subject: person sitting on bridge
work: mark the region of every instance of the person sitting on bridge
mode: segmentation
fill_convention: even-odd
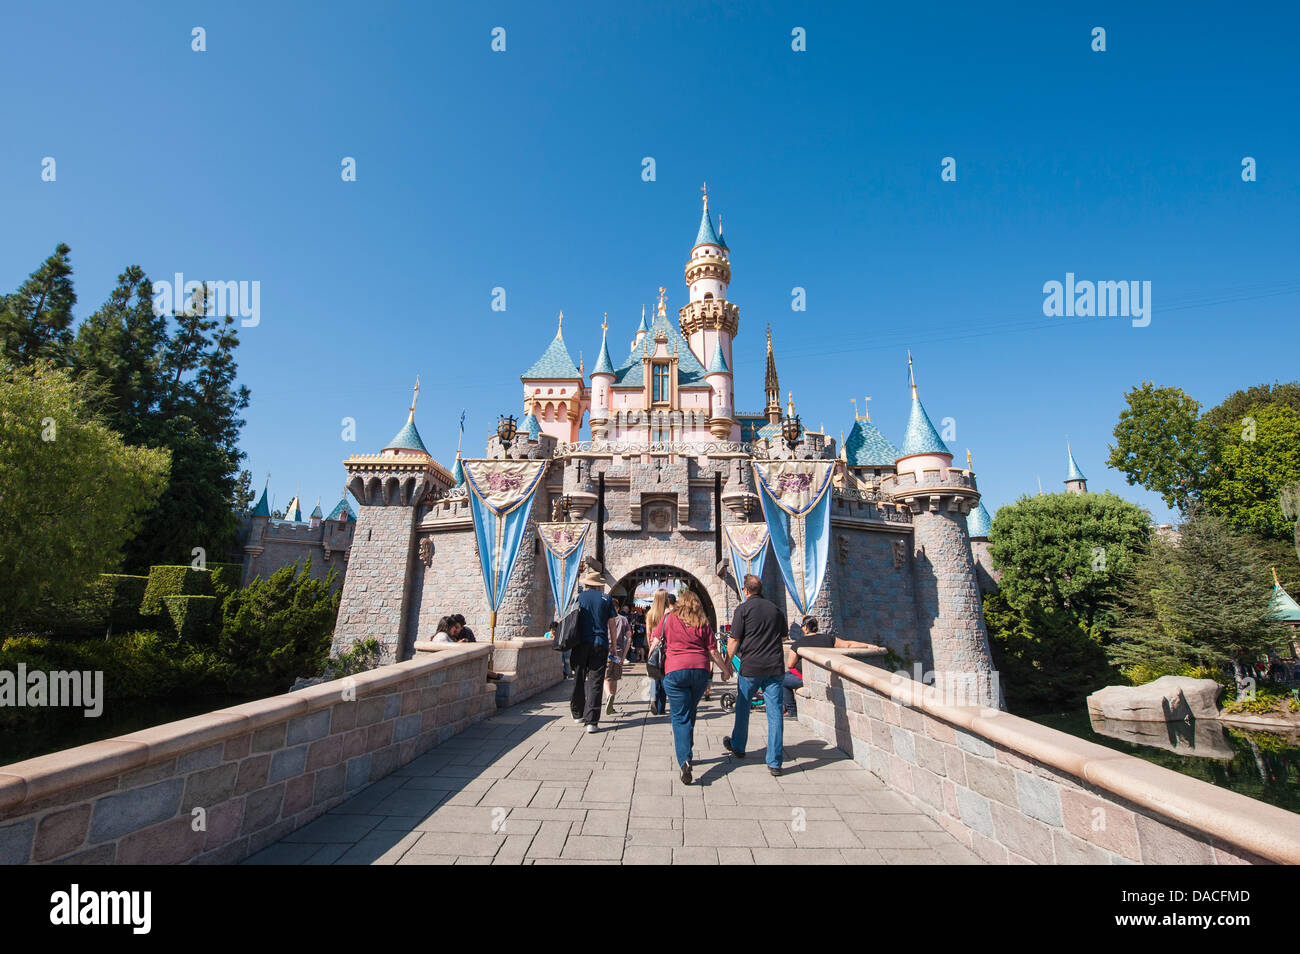
[[[788,647],[785,658],[787,670],[783,680],[783,714],[792,717],[797,715],[794,691],[802,687],[801,659],[797,651],[800,647],[847,649],[871,648],[871,644],[844,639],[819,632],[819,623],[817,618],[809,616],[804,618],[800,632],[803,634],[793,638]]]

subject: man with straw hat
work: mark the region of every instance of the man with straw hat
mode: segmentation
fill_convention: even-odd
[[[605,580],[600,572],[588,565],[579,580],[584,589],[578,598],[579,616],[577,625],[579,642],[572,652],[571,661],[574,678],[574,687],[571,699],[571,712],[575,723],[585,723],[587,733],[596,733],[603,692],[603,684],[609,652],[609,622],[616,614],[614,600],[604,592]]]

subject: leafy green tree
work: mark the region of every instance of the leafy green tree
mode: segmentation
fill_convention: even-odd
[[[105,421],[132,444],[157,444],[161,430],[159,413],[168,384],[163,374],[162,359],[167,340],[166,316],[155,314],[152,299],[152,285],[140,266],[131,265],[119,276],[117,285],[104,305],[81,323],[71,349],[72,363],[78,374],[90,376],[101,383],[105,399],[102,411]]]
[[[11,625],[42,603],[75,601],[101,573],[116,571],[123,546],[138,526],[143,513],[154,505],[167,481],[169,457],[166,451],[127,446],[120,436],[95,417],[86,390],[70,373],[43,359],[23,369],[0,358],[0,524],[6,529],[0,540],[0,625]]]
[[[1091,631],[1108,627],[1110,606],[1125,576],[1132,572],[1137,556],[1145,550],[1149,537],[1149,518],[1143,510],[1111,493],[1097,494],[1028,495],[999,510],[990,531],[989,545],[993,561],[1002,574],[1000,590],[1008,605],[1029,620],[1067,620]]]
[[[1282,494],[1294,483],[1300,480],[1300,413],[1285,403],[1248,406],[1240,417],[1227,418],[1216,435],[1214,459],[1202,481],[1201,501],[1206,508],[1227,518],[1234,527],[1266,537],[1284,540],[1292,535],[1292,529],[1283,509]]]
[[[1149,381],[1127,392],[1126,405],[1114,430],[1116,443],[1111,446],[1107,465],[1125,474],[1130,485],[1139,485],[1160,495],[1168,507],[1183,510],[1195,499],[1206,464],[1207,451],[1203,429],[1200,424],[1200,403],[1178,388],[1156,386]]]
[[[1175,586],[1185,585],[1175,547],[1155,535],[1148,550],[1139,560],[1132,577],[1125,585],[1118,599],[1119,622],[1112,633],[1112,641],[1106,649],[1112,662],[1120,667],[1140,669],[1145,672],[1178,673],[1189,666],[1205,666],[1208,662],[1198,651],[1192,634],[1183,629],[1170,614],[1170,595]]]
[[[256,685],[268,691],[284,691],[297,676],[319,674],[327,661],[341,594],[333,590],[336,575],[333,571],[326,581],[311,578],[309,562],[280,568],[267,579],[257,579],[227,597],[222,608],[222,630],[218,650],[238,672],[242,691]]]
[[[22,366],[43,358],[65,364],[67,349],[72,339],[70,327],[73,320],[72,309],[76,302],[71,275],[70,248],[61,242],[53,253],[14,293],[0,297],[0,353],[14,365]]]
[[[1180,527],[1179,543],[1165,551],[1155,549],[1151,565],[1135,576],[1123,600],[1133,615],[1118,633],[1110,654],[1117,662],[1126,663],[1154,658],[1222,668],[1233,667],[1239,685],[1244,675],[1244,664],[1283,644],[1286,633],[1271,617],[1271,591],[1267,557],[1255,537],[1235,531],[1226,519],[1212,512],[1197,509]]]

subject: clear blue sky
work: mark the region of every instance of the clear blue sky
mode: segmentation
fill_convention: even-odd
[[[269,471],[274,501],[337,502],[347,454],[377,451],[402,425],[416,373],[423,379],[418,425],[433,455],[450,467],[460,409],[467,408],[467,451],[478,452],[500,412],[522,413],[519,374],[547,346],[563,308],[567,341],[593,363],[606,310],[618,359],[658,284],[667,285],[673,312],[687,297],[681,274],[699,219],[699,184],[707,179],[734,255],[730,297],[742,308],[736,359],[738,406],[762,408],[764,323],[772,323],[783,390],[792,389],[805,422],[835,434],[852,426],[851,396],[872,395],[872,418],[897,442],[907,414],[906,348],[914,352],[922,398],[933,418],[955,417],[958,458],[970,447],[990,511],[1037,487],[1061,489],[1067,433],[1093,490],[1113,489],[1165,515],[1160,503],[1103,466],[1125,390],[1145,379],[1183,387],[1209,407],[1240,386],[1296,378],[1300,289],[1300,107],[1294,6],[1072,5],[1070,9],[906,6],[581,4],[81,3],[5,5],[0,27],[8,42],[0,64],[0,288],[13,289],[61,240],[71,245],[81,317],[99,306],[125,264],[138,263],[153,277],[261,281],[261,325],[242,331],[240,378],[253,392],[242,443],[258,488]],[[1153,283],[1153,322],[1043,317],[1043,283],[1072,273],[1093,280],[1145,279]],[[357,158],[358,182],[341,182],[341,157]],[[958,181],[940,182],[942,157],[957,158]],[[1257,158],[1258,182],[1241,181],[1241,157]],[[208,52],[191,52],[191,27],[206,28]],[[57,182],[40,181],[42,157],[57,159]],[[1107,52],[1091,52],[1092,27],[1107,29]],[[507,289],[507,312],[490,310],[493,286]],[[808,311],[791,311],[792,287],[806,288]],[[357,419],[357,443],[341,441],[343,417]],[[792,28],[807,29],[807,52],[791,51]],[[506,53],[490,51],[495,26],[506,28]],[[641,181],[644,156],[656,159],[657,182]]]

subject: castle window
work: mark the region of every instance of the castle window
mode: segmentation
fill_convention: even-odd
[[[656,403],[665,403],[669,401],[671,392],[669,377],[669,365],[665,363],[654,363],[652,373],[652,400]]]
[[[706,292],[704,296],[704,300],[712,300],[714,297],[711,292]]]

